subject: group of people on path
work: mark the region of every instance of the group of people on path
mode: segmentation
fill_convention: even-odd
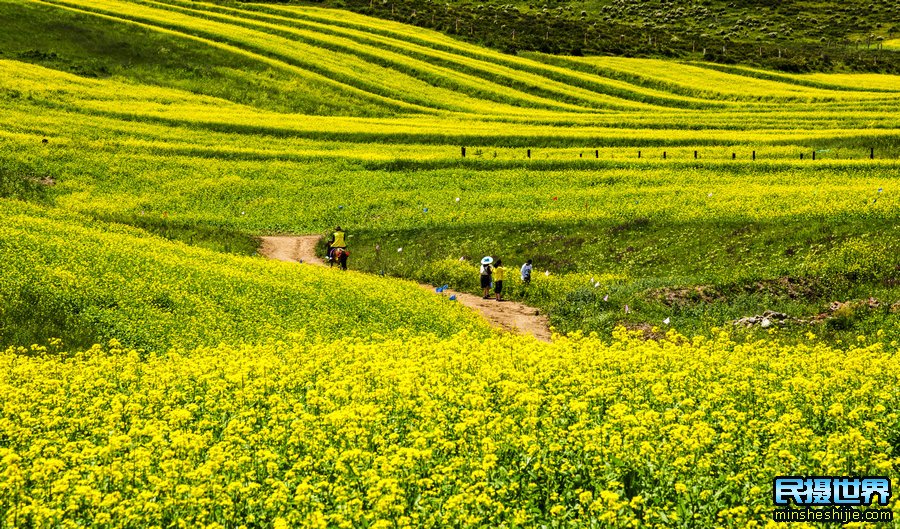
[[[483,293],[483,299],[490,299],[490,290],[493,285],[496,302],[504,301],[502,297],[504,281],[506,276],[506,268],[504,267],[501,259],[494,260],[491,256],[486,256],[481,260],[480,275],[480,282]],[[520,268],[520,274],[523,284],[528,285],[531,281],[531,275],[533,267],[531,258]]]
[[[483,290],[483,299],[491,299],[490,291],[493,287],[496,301],[504,301],[502,297],[506,272],[501,259],[494,261],[493,257],[487,256],[481,260],[480,275],[480,283]],[[330,265],[339,264],[342,270],[347,270],[347,262],[349,255],[346,243],[346,235],[341,227],[337,226],[328,244],[327,259]],[[530,284],[533,267],[532,260],[528,259],[519,270],[522,283],[526,286]]]

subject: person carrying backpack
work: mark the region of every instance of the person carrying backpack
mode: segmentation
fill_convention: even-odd
[[[483,299],[489,299],[490,297],[489,293],[491,287],[493,268],[492,270],[491,264],[494,260],[490,256],[486,256],[481,260],[480,277],[480,283],[483,290]]]

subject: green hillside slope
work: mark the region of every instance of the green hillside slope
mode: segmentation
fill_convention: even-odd
[[[641,59],[505,55],[430,31],[343,11],[297,6],[233,6],[183,2],[57,1],[3,3],[21,28],[47,25],[32,53],[7,54],[22,60],[0,61],[0,134],[6,149],[6,196],[31,196],[103,220],[131,224],[173,239],[251,254],[254,234],[320,232],[339,222],[356,236],[355,262],[368,270],[469,287],[472,271],[458,261],[498,252],[518,260],[531,257],[552,276],[532,297],[562,330],[611,330],[616,323],[658,321],[673,316],[693,330],[775,307],[806,319],[824,311],[834,298],[895,297],[892,284],[870,284],[891,269],[890,257],[860,264],[868,279],[852,288],[840,269],[822,262],[846,251],[891,255],[879,232],[895,223],[890,169],[898,149],[898,78],[884,75],[785,74],[750,68]],[[689,300],[673,302],[658,289],[699,287],[716,292],[713,310]],[[804,300],[793,299],[790,289],[746,288],[751,283],[778,285],[786,279],[818,285]],[[891,315],[865,312],[847,329],[880,327]],[[583,292],[587,278],[610,277],[604,296]],[[68,26],[91,32],[92,38],[77,41],[67,38]],[[404,248],[404,253],[374,252],[376,248]],[[35,185],[48,177],[56,186]],[[640,310],[622,314],[625,304]]]
[[[829,2],[775,1],[730,2],[725,0],[686,1],[682,0],[613,0],[481,1],[453,0],[446,2],[413,1],[325,0],[313,4],[348,9],[364,14],[433,29],[479,44],[508,52],[537,51],[558,54],[691,58],[730,64],[754,65],[791,72],[843,70],[899,72],[900,55],[890,52],[900,30],[900,8],[891,0]]]
[[[759,527],[771,522],[774,475],[873,475],[898,479],[900,300],[900,77],[882,73],[787,73],[697,52],[678,61],[649,57],[557,55],[541,52],[542,26],[506,26],[489,3],[455,29],[460,3],[429,4],[414,17],[467,35],[468,42],[410,24],[317,6],[171,0],[0,0],[0,363],[0,527],[416,528],[425,527]],[[550,317],[552,342],[492,330],[476,314],[415,284],[422,281],[480,295],[477,262],[487,254],[507,263],[504,296]],[[649,33],[650,55],[688,53],[646,10],[657,3],[584,1],[586,20],[515,3],[558,28],[584,28],[601,11],[621,33],[566,34],[569,41],[616,43],[631,54]],[[348,272],[266,260],[256,254],[261,234],[325,234],[337,225],[344,227],[352,255]],[[481,46],[478,29],[516,31],[523,44],[517,55]],[[347,1],[347,6],[406,17],[413,3]],[[734,24],[712,0],[670,17],[672,26],[709,8],[714,24]],[[876,0],[858,26],[896,11]],[[535,262],[532,282],[523,284],[517,269],[528,258]],[[858,66],[886,56],[860,50]],[[729,36],[739,50],[756,32]],[[781,3],[770,24],[788,24]],[[880,515],[891,516],[900,513],[895,497]],[[478,299],[499,309],[511,304]]]
[[[7,54],[23,60],[0,60],[0,134],[7,156],[6,195],[29,196],[106,221],[127,223],[170,238],[223,250],[252,253],[252,236],[264,233],[316,233],[340,223],[355,235],[354,262],[367,270],[471,288],[469,260],[491,252],[519,260],[531,257],[551,276],[530,295],[560,330],[610,331],[617,323],[642,324],[673,317],[693,332],[773,307],[807,319],[823,313],[834,299],[879,297],[894,302],[889,242],[878,235],[896,222],[891,172],[900,148],[897,109],[900,85],[893,75],[791,74],[709,63],[604,57],[512,56],[453,39],[440,33],[342,11],[300,6],[231,6],[175,0],[152,2],[53,0],[2,4],[23,28],[47,25],[32,53]],[[861,284],[828,262],[846,253],[871,255]],[[889,313],[865,312],[835,333],[877,328],[893,318]],[[711,310],[706,298],[673,301],[665,289],[715,291]],[[816,285],[800,300],[784,282]],[[71,39],[67,27],[89,28],[92,39]],[[598,277],[608,277],[602,291],[592,280]],[[98,60],[105,71],[84,69]],[[33,184],[46,176],[54,187]],[[178,61],[206,70],[185,70]]]
[[[68,347],[77,348],[112,339],[150,351],[163,351],[172,346],[191,348],[222,343],[269,343],[287,340],[305,342],[401,334],[433,334],[446,337],[465,329],[486,335],[486,326],[469,312],[412,284],[319,268],[225,255],[151,237],[140,231],[12,201],[0,200],[0,271],[4,279],[0,292],[0,336],[5,345],[24,345],[45,342],[47,338],[62,338]]]

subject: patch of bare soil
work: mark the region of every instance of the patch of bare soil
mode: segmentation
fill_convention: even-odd
[[[622,325],[629,331],[641,331],[643,339],[657,341],[663,340],[666,336],[664,332],[657,328],[656,329],[648,323],[627,323],[627,322]]]
[[[814,280],[801,278],[785,277],[758,281],[742,285],[719,288],[711,285],[699,285],[687,287],[668,287],[651,290],[647,295],[652,299],[656,299],[669,306],[684,306],[695,303],[708,303],[725,300],[728,296],[741,293],[762,294],[778,297],[786,297],[790,299],[814,299],[821,295],[819,286]]]
[[[683,306],[692,303],[709,303],[721,298],[722,296],[715,288],[703,285],[697,285],[699,286],[674,288],[660,288],[652,290],[649,294],[650,297],[656,299],[669,306]]]
[[[56,180],[49,176],[38,177],[36,176],[28,176],[27,179],[36,184],[41,185],[47,187],[52,187],[56,185]]]
[[[324,266],[324,261],[316,255],[315,248],[321,237],[313,235],[314,236],[270,236],[260,237],[261,241],[260,254],[268,258],[281,261],[305,263],[315,265]]]

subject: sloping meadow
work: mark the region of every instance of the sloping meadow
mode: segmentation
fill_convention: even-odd
[[[464,329],[486,334],[486,325],[469,312],[410,283],[292,263],[271,262],[263,259],[225,255],[150,236],[144,232],[18,202],[0,200],[0,268],[4,280],[0,286],[0,336],[6,344],[46,343],[47,338],[64,338],[68,345],[84,345],[115,338],[134,347],[160,352],[174,345],[189,347],[225,343],[259,343],[286,340],[331,340],[347,336],[366,338],[374,334],[390,335],[397,332],[430,333],[446,337]]]
[[[766,522],[775,475],[898,475],[898,321],[897,166],[900,89],[894,76],[781,75],[752,69],[638,59],[504,55],[414,27],[305,6],[218,5],[186,1],[48,0],[0,4],[19,29],[0,38],[0,184],[0,202],[0,527],[211,527],[745,527]],[[560,331],[551,343],[492,332],[480,318],[408,281],[265,260],[253,254],[257,234],[325,232],[340,223],[347,230],[354,268],[475,290],[477,259],[492,253],[514,266],[533,256],[536,278],[527,291],[513,276],[508,293],[549,312]],[[833,299],[848,300],[840,334],[826,336],[828,324],[762,330],[751,340],[719,329],[731,320],[773,308],[804,318],[822,312]],[[71,27],[97,37],[72,42]],[[619,323],[647,330],[630,334]]]

